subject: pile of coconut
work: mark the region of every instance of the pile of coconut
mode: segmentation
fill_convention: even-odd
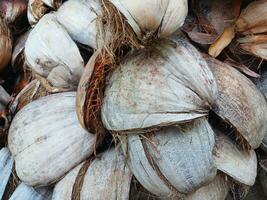
[[[78,0],[1,0],[0,5],[0,186],[0,199],[7,200],[157,200],[262,200],[267,199],[267,72],[266,68],[267,50],[267,0],[261,0],[213,0]]]

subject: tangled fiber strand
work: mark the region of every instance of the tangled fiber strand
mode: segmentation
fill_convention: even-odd
[[[84,120],[86,128],[92,133],[97,134],[97,143],[100,143],[104,139],[108,132],[104,127],[102,123],[101,116],[101,108],[103,100],[106,78],[115,68],[121,57],[127,52],[131,49],[138,49],[143,47],[137,37],[125,18],[121,14],[109,1],[103,0],[102,3],[103,14],[100,17],[99,15],[97,20],[98,28],[98,42],[97,40],[98,46],[101,50],[100,54],[97,58],[95,63],[93,72],[88,84],[88,89],[86,93],[86,99],[84,109]]]

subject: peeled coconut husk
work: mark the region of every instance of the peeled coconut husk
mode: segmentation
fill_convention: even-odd
[[[10,200],[25,200],[23,199],[32,200],[47,200],[51,199],[51,189],[49,188],[41,188],[35,189],[32,187],[25,185],[27,184],[21,183],[16,189],[12,195],[9,199]]]
[[[31,26],[35,26],[42,17],[50,10],[56,10],[61,4],[62,0],[29,0],[28,3],[27,14],[28,20]]]
[[[232,178],[237,182],[250,186],[254,185],[257,174],[257,159],[255,151],[253,150],[246,151],[238,148],[233,141],[225,135],[217,130],[216,131],[216,146],[214,154],[214,158],[218,169],[226,174]]]
[[[51,95],[41,98],[28,104],[16,114],[11,124],[8,135],[8,146],[15,160],[15,164],[17,175],[25,184],[33,186],[43,186],[48,185],[57,181],[67,172],[90,156],[94,152],[96,140],[96,137],[83,129],[80,125],[77,118],[75,110],[75,99],[76,93],[70,92],[65,92]]]
[[[0,149],[0,184],[0,198],[1,200],[3,196],[9,179],[11,175],[13,166],[14,160],[11,155],[11,154],[8,149],[9,148],[4,148]]]
[[[150,50],[138,51],[127,55],[111,74],[106,85],[101,111],[101,118],[104,125],[108,130],[118,132],[144,132],[148,129],[150,129],[182,123],[201,117],[206,116],[211,108],[217,95],[217,88],[215,80],[206,62],[199,53],[186,39],[180,37],[165,40],[153,45]],[[84,113],[85,125],[89,120],[85,119],[88,112]],[[89,105],[82,105],[84,107]]]
[[[109,199],[120,200],[129,199],[130,185],[131,185],[132,175],[129,169],[125,164],[125,159],[121,151],[113,148],[108,150],[102,154],[98,157],[85,162],[81,164],[68,173],[63,179],[56,184],[53,194],[52,199],[55,200],[78,200],[105,199]]]
[[[100,0],[68,0],[60,7],[56,13],[57,19],[60,24],[63,25],[72,38],[74,40],[82,44],[88,45],[90,47],[96,49],[97,47],[97,17],[101,11],[101,4]]]
[[[210,182],[215,178],[217,169],[214,162],[212,155],[214,144],[214,134],[206,119],[198,119],[185,125],[164,128],[160,131],[144,135],[132,134],[119,136],[126,159],[129,166],[134,175],[143,187],[153,194],[161,198],[174,197],[182,198]]]
[[[10,31],[8,27],[2,18],[0,16],[0,71],[1,71],[6,67],[10,60],[12,55],[12,37]]]
[[[84,62],[81,56],[78,48],[74,41],[70,37],[67,32],[57,21],[56,17],[54,13],[51,13],[44,16],[33,29],[30,33],[26,42],[25,47],[25,60],[28,67],[41,76],[47,79],[47,80],[53,87],[60,88],[64,90],[74,90],[76,89],[84,68]]]
[[[210,57],[206,56],[206,60],[216,79],[217,83],[218,90],[218,94],[213,111],[218,115],[226,122],[232,126],[235,130],[235,135],[241,145],[245,147],[255,149],[259,147],[263,139],[264,135],[267,131],[267,106],[266,101],[264,97],[252,82],[242,74],[235,69],[231,67],[224,63]]]

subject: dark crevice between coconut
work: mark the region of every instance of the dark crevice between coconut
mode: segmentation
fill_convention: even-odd
[[[233,141],[234,141],[235,145],[242,150],[243,150],[247,151],[252,149],[250,145],[246,140],[238,131],[229,121],[224,120],[218,115],[213,111],[210,111],[208,119],[209,122],[213,128],[218,130],[220,131],[226,135]]]
[[[161,200],[158,197],[148,191],[143,187],[142,186],[136,179],[137,178],[133,177],[131,183],[131,185],[129,197],[130,197],[129,200]]]
[[[229,187],[230,185],[230,195],[232,196],[233,200],[241,200],[245,199],[245,198],[247,195],[249,191],[250,187],[251,186],[247,186],[243,184],[235,182],[232,178],[228,177],[227,176]]]

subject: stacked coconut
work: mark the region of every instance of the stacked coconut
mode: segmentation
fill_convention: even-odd
[[[246,76],[222,60],[213,58],[219,54],[233,36],[225,42],[226,30],[234,32],[236,26],[227,27],[220,37],[213,43],[209,52],[206,46],[200,45],[190,37],[186,37],[181,31],[188,27],[194,2],[171,0],[120,1],[116,0],[45,0],[13,1],[3,0],[7,14],[2,16],[3,25],[0,29],[5,35],[0,37],[7,44],[1,46],[7,54],[0,58],[0,67],[11,67],[16,73],[16,86],[11,95],[0,87],[0,115],[3,125],[0,135],[0,140],[4,141],[0,153],[0,198],[15,200],[64,200],[81,199],[85,200],[120,199],[170,199],[205,200],[243,199],[247,196],[252,199],[267,198],[262,196],[267,192],[267,162],[265,156],[267,140],[264,136],[267,130],[266,74],[257,81],[257,86]],[[246,18],[249,8],[266,1],[257,1],[250,4],[242,13],[236,22],[247,24]],[[28,19],[26,25],[21,16]],[[255,181],[259,170],[259,181]],[[266,42],[260,39],[257,44]],[[204,53],[208,52],[214,57]],[[23,30],[21,24],[25,25]]]

